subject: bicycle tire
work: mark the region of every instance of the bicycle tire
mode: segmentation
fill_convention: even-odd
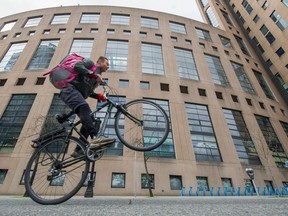
[[[169,119],[165,110],[161,106],[154,102],[149,100],[143,99],[138,99],[131,101],[124,105],[126,111],[135,117],[141,120],[143,125],[138,125],[129,118],[128,119],[127,114],[120,111],[117,112],[115,116],[115,121],[114,125],[116,134],[120,141],[127,147],[136,151],[150,151],[155,149],[165,142],[169,132]]]
[[[86,179],[89,169],[90,163],[84,155],[76,159],[71,156],[71,154],[77,146],[84,152],[85,152],[84,144],[77,138],[70,136],[59,136],[44,142],[32,155],[27,164],[24,179],[26,191],[31,198],[37,203],[45,205],[53,205],[62,203],[74,196],[80,189]],[[70,161],[71,165],[63,166],[64,163]]]

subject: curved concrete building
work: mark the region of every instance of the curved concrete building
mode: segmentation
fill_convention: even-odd
[[[128,101],[139,98],[148,98],[162,105],[169,115],[171,123],[171,131],[167,140],[160,148],[149,154],[148,167],[155,195],[180,195],[180,191],[184,186],[186,195],[189,187],[193,187],[193,196],[197,185],[199,191],[208,191],[220,187],[222,192],[224,187],[241,188],[241,194],[244,187],[250,185],[250,180],[245,171],[247,167],[254,169],[256,186],[261,187],[283,187],[288,181],[287,163],[288,141],[288,110],[287,105],[256,53],[247,41],[236,22],[230,29],[222,23],[223,28],[218,28],[191,19],[155,11],[121,7],[101,6],[68,6],[35,10],[0,18],[0,194],[24,194],[23,173],[27,162],[32,152],[31,140],[37,137],[45,128],[45,118],[64,111],[65,107],[58,98],[59,90],[55,89],[43,74],[54,67],[71,51],[95,60],[101,55],[108,56],[110,63],[110,70],[105,75],[107,82],[119,92],[113,96],[121,101]],[[94,189],[94,195],[148,195],[143,155],[128,149],[118,142],[95,164],[96,179]],[[89,99],[90,107],[96,107],[97,101]],[[106,135],[113,137],[116,133],[110,128]],[[229,12],[220,4],[221,10]],[[85,192],[84,186],[79,195]]]

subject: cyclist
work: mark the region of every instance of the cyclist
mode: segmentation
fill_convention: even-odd
[[[61,89],[60,94],[60,98],[76,113],[80,120],[82,125],[80,131],[86,139],[91,135],[90,148],[93,149],[97,149],[103,146],[109,145],[115,142],[115,139],[111,138],[101,137],[96,137],[96,130],[94,126],[92,117],[90,116],[91,110],[86,100],[89,97],[105,102],[106,100],[103,94],[98,94],[94,92],[95,88],[101,83],[103,82],[102,77],[102,73],[106,72],[109,68],[109,63],[107,58],[101,55],[96,62],[96,69],[93,71],[89,70],[95,65],[93,61],[87,58],[83,59],[83,60],[76,63],[73,69],[79,73],[76,78],[68,83],[68,87]],[[74,153],[71,155],[83,154],[79,149],[75,149]]]

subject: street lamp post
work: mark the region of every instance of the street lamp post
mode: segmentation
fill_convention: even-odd
[[[259,196],[259,193],[256,186],[254,179],[254,170],[251,168],[246,168],[246,172],[247,174],[250,178],[252,182],[254,188],[256,192],[257,196]]]

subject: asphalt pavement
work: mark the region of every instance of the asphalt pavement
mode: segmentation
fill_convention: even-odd
[[[163,215],[168,216],[172,215],[187,216],[185,215],[209,216],[213,215],[222,216],[226,215],[241,216],[248,216],[252,215],[263,216],[284,216],[288,215],[288,197],[251,197],[247,196],[239,197],[180,197],[177,196],[173,197],[126,197],[128,196],[118,197],[94,196],[93,198],[75,197],[61,204],[45,206],[36,203],[29,198],[13,196],[0,196],[0,216],[21,216],[50,216],[55,215],[68,216],[88,216],[92,215],[107,216],[138,216]]]

